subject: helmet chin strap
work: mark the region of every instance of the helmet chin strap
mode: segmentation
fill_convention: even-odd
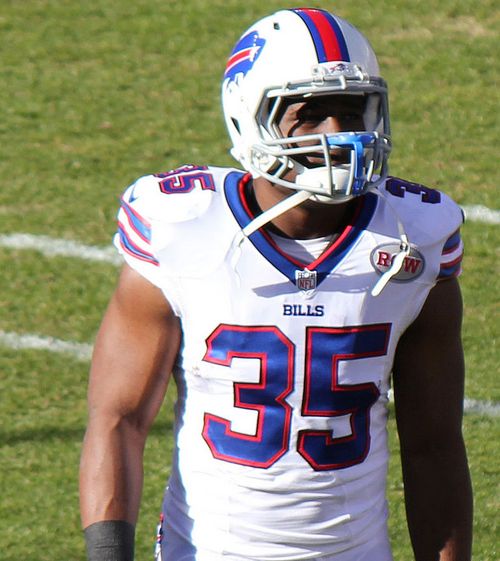
[[[405,233],[400,233],[400,250],[394,257],[392,260],[392,264],[388,270],[384,272],[372,289],[371,294],[375,297],[379,295],[388,283],[392,277],[396,275],[401,269],[407,256],[410,254],[410,245],[407,237]]]
[[[297,192],[276,204],[260,214],[241,230],[244,237],[248,237],[253,233],[282,214],[300,204],[313,196],[313,193],[305,191],[297,191]]]
[[[393,277],[400,271],[404,264],[405,259],[410,255],[411,248],[409,240],[398,214],[386,196],[378,189],[371,189],[370,191],[377,194],[378,196],[386,201],[389,209],[393,212],[397,224],[400,241],[400,248],[398,253],[393,257],[391,265],[387,271],[385,271],[371,290],[371,295],[375,297],[379,295],[391,279]]]
[[[240,231],[233,241],[232,247],[240,248],[243,241],[256,231],[287,211],[299,205],[309,199],[314,199],[315,194],[311,192],[300,190],[263,212],[255,218]],[[369,190],[375,193],[379,196],[387,201],[389,207],[395,216],[398,228],[400,240],[400,250],[394,257],[390,267],[379,279],[373,287],[370,294],[375,297],[379,295],[389,282],[401,269],[406,258],[410,254],[411,248],[408,238],[401,221],[397,213],[384,195],[377,188],[373,188]],[[238,257],[236,257],[232,267],[235,268]]]
[[[241,247],[243,242],[253,233],[285,212],[295,207],[312,197],[313,193],[305,191],[297,191],[292,195],[281,201],[260,214],[242,229],[238,231],[234,237],[229,250],[231,267],[236,274],[236,279],[239,284],[240,281],[237,266],[241,253]]]

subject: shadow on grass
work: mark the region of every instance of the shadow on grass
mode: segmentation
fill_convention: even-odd
[[[57,440],[72,441],[82,441],[85,431],[85,427],[81,426],[75,427],[65,427],[43,426],[45,427],[29,428],[20,430],[6,431],[0,431],[0,446],[11,446],[26,442],[45,442]],[[150,431],[149,435],[160,436],[168,434],[173,431],[173,426],[171,422],[160,421],[154,424]]]

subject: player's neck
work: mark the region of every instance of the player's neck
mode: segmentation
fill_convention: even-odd
[[[350,223],[359,201],[353,200],[346,203],[332,205],[322,204],[307,201],[300,205],[291,209],[278,217],[265,227],[277,233],[295,239],[312,239],[335,234],[340,235],[346,227]],[[262,178],[258,178],[253,181],[253,204],[258,212],[267,210],[294,193],[293,191],[271,184]]]

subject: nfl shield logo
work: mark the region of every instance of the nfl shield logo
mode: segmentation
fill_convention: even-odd
[[[316,289],[317,283],[317,275],[316,271],[310,271],[307,269],[301,270],[296,270],[295,274],[296,284],[299,289],[303,291],[308,291]]]

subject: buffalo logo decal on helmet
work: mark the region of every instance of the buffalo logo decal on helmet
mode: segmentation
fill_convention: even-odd
[[[244,76],[249,72],[260,55],[266,41],[259,37],[258,33],[254,31],[249,33],[241,38],[233,50],[227,63],[225,72],[224,79],[235,80],[237,75],[241,74]]]

